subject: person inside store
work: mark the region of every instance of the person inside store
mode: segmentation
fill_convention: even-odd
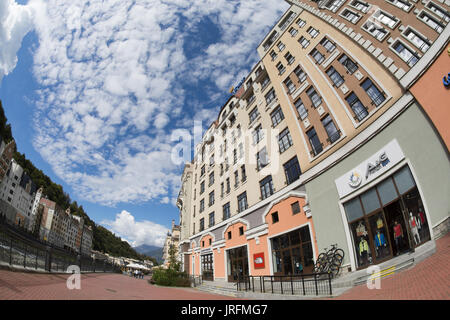
[[[401,225],[397,222],[399,221],[395,220],[393,228],[394,238],[396,249],[396,255],[399,255],[400,249],[402,247],[403,243],[403,231]]]

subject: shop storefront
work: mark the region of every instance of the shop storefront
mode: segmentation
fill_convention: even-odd
[[[313,251],[311,239],[311,235],[309,225],[305,226],[280,236],[275,237],[271,239],[272,255],[273,267],[274,275],[294,275],[303,273],[308,274],[312,273],[314,264]]]
[[[429,225],[422,198],[408,163],[404,162],[404,155],[395,139],[373,156],[345,175],[335,181],[341,198],[345,197],[342,204],[345,214],[345,222],[348,226],[357,268],[364,268],[372,264],[377,264],[401,254],[412,251],[418,246],[431,239]]]
[[[201,254],[201,264],[202,274],[203,280],[212,281],[214,280],[213,257],[213,253],[209,253],[205,254]]]
[[[249,274],[248,257],[247,246],[245,245],[239,247],[227,250],[228,274],[228,281],[231,282],[237,281],[239,277],[248,276]]]

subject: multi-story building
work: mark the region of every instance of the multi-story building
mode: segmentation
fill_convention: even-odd
[[[81,249],[81,253],[84,255],[90,255],[92,248],[93,234],[93,230],[91,226],[89,226],[85,225],[83,229],[82,227],[82,234]]]
[[[32,230],[34,221],[32,213],[32,208],[36,191],[36,186],[20,165],[12,158],[9,167],[0,184],[0,209],[6,216],[9,221],[16,225]]]
[[[175,254],[177,259],[181,262],[178,250],[179,250],[180,234],[180,227],[179,225],[175,225],[175,221],[173,219],[172,224],[171,232],[168,232],[167,235],[163,248],[163,256],[162,258],[164,262],[163,265],[166,268],[170,266],[170,251],[173,247],[176,251]]]
[[[428,107],[427,95],[433,95],[433,84],[427,93],[417,84],[430,81],[442,71],[439,66],[448,65],[449,57],[443,52],[448,47],[450,35],[448,1],[382,1],[330,0],[326,1],[286,1],[291,5],[256,49],[261,58],[239,88],[221,108],[216,119],[205,132],[201,142],[196,146],[192,163],[187,164],[185,170],[193,173],[182,185],[184,198],[180,207],[181,221],[190,221],[188,226],[181,224],[181,234],[189,233],[189,249],[181,245],[189,274],[212,274],[214,279],[234,280],[239,275],[270,275],[311,273],[320,249],[336,244],[345,251],[343,271],[352,271],[393,259],[399,254],[414,251],[425,243],[433,245],[435,239],[448,231],[450,206],[450,168],[447,148],[449,111],[445,106],[450,91],[439,87],[437,96]],[[191,197],[187,201],[185,188],[189,188],[191,182]],[[441,85],[444,74],[435,79],[437,86]]]
[[[8,170],[12,159],[13,159],[13,156],[16,145],[14,140],[11,141],[7,143],[6,144],[0,136],[0,182],[2,181]]]
[[[192,191],[192,183],[193,179],[192,172],[192,168],[191,164],[186,164],[181,178],[181,188],[177,200],[177,206],[180,211],[180,240],[179,244],[178,253],[180,255],[179,259],[181,262],[181,270],[189,273],[189,257],[188,253],[190,241],[189,238],[191,234],[190,225],[191,227],[191,215]]]

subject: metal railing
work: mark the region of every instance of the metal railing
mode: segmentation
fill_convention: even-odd
[[[4,219],[0,219],[0,265],[22,269],[49,272],[66,272],[68,267],[72,265],[76,265],[80,267],[80,272],[117,272],[119,268],[115,265],[110,263],[105,260],[96,260],[89,256],[82,255],[53,246],[36,238],[27,231],[9,224]]]
[[[330,273],[317,273],[313,274],[301,274],[277,276],[240,276],[237,280],[237,291],[248,291],[264,293],[299,295],[332,295],[332,285],[331,283],[332,277]]]

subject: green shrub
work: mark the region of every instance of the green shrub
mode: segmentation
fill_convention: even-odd
[[[190,281],[186,274],[172,269],[161,269],[157,270],[154,270],[152,277],[152,282],[158,285],[167,286],[190,287]]]

